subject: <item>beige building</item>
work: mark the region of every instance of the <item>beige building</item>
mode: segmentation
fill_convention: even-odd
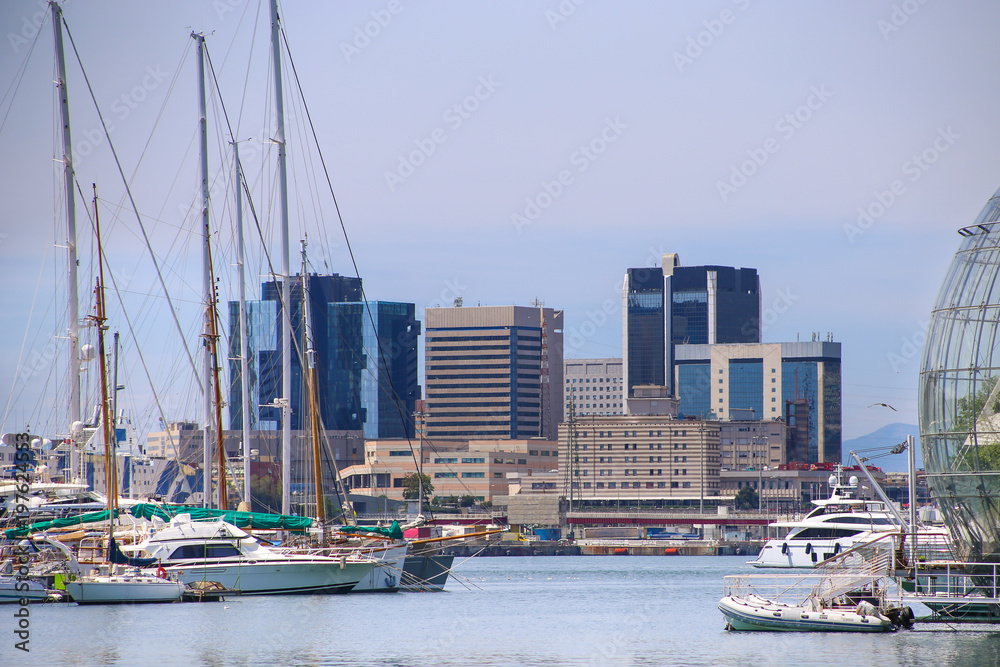
[[[564,361],[564,421],[568,420],[571,402],[576,416],[584,416],[593,414],[608,415],[624,414],[622,361],[619,357],[606,359],[573,359]]]
[[[365,443],[365,463],[347,467],[342,470],[343,479],[353,493],[387,497],[392,500],[403,500],[403,478],[416,472],[419,453],[422,449],[423,473],[433,484],[433,498],[473,496],[480,501],[491,501],[495,495],[508,495],[510,482],[535,472],[550,472],[558,467],[558,442],[539,439],[501,440],[477,440],[465,441],[428,438],[421,444],[419,440],[393,439],[370,440]]]
[[[426,434],[431,439],[445,438],[463,440],[488,438],[517,439],[540,437],[554,440],[563,409],[563,311],[549,308],[513,306],[457,307],[429,308],[425,311],[425,390]]]
[[[784,422],[776,420],[770,421],[755,421],[747,419],[736,421],[720,421],[720,465],[723,470],[739,470],[775,467],[786,463],[786,426]]]
[[[677,400],[666,396],[666,388],[640,385],[635,387],[636,399],[629,399],[629,414],[609,416],[592,415],[559,425],[559,442],[563,493],[574,500],[657,499],[693,500],[720,495],[720,425],[716,422],[676,418]],[[527,492],[527,485],[522,485],[521,492]]]

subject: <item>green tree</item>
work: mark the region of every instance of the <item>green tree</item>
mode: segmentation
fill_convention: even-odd
[[[403,479],[403,498],[410,500],[418,498],[420,485],[420,476],[417,472],[406,475]],[[428,475],[422,475],[423,481],[423,501],[427,502],[433,492],[433,485]]]
[[[743,510],[757,509],[759,506],[759,500],[757,490],[748,485],[739,489],[734,499],[736,509]]]

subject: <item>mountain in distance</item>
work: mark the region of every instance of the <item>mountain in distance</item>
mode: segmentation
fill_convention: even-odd
[[[915,461],[917,469],[923,468],[922,456],[920,446],[918,426],[901,423],[894,423],[885,426],[869,434],[848,440],[842,442],[842,454],[845,465],[856,464],[849,454],[853,450],[860,456],[876,457],[867,463],[879,467],[886,472],[908,472],[907,453],[879,455],[873,452],[863,451],[878,448],[888,448],[905,441],[908,435],[913,435],[915,440]]]

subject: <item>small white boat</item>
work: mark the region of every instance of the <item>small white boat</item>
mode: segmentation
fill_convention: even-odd
[[[14,576],[4,576],[0,575],[0,603],[17,603],[24,599],[31,601],[43,601],[47,599],[49,594],[43,583],[29,579],[19,579]]]
[[[79,604],[163,603],[179,601],[186,588],[183,583],[135,571],[129,571],[121,573],[99,574],[83,576],[74,581],[64,583],[67,593]]]
[[[890,631],[894,628],[891,620],[876,609],[872,604],[863,601],[855,607],[843,608],[825,608],[816,601],[802,605],[790,605],[768,600],[752,594],[745,597],[729,596],[721,598],[718,607],[727,621],[727,629],[745,631],[842,632],[879,632]]]

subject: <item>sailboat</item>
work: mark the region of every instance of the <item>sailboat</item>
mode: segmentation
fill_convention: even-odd
[[[108,536],[107,545],[107,565],[65,584],[67,593],[79,604],[159,602],[174,602],[181,598],[185,589],[184,583],[144,573],[138,568],[151,566],[154,561],[141,561],[127,557],[118,548],[114,535],[115,518],[117,510],[117,465],[115,457],[108,385],[104,334],[106,321],[102,250],[100,235],[100,224],[97,209],[96,184],[94,190],[94,217],[96,226],[98,253],[98,278],[95,290],[96,300],[96,313],[91,318],[97,329],[101,385],[101,406],[107,488]],[[59,11],[53,3],[53,12]]]

